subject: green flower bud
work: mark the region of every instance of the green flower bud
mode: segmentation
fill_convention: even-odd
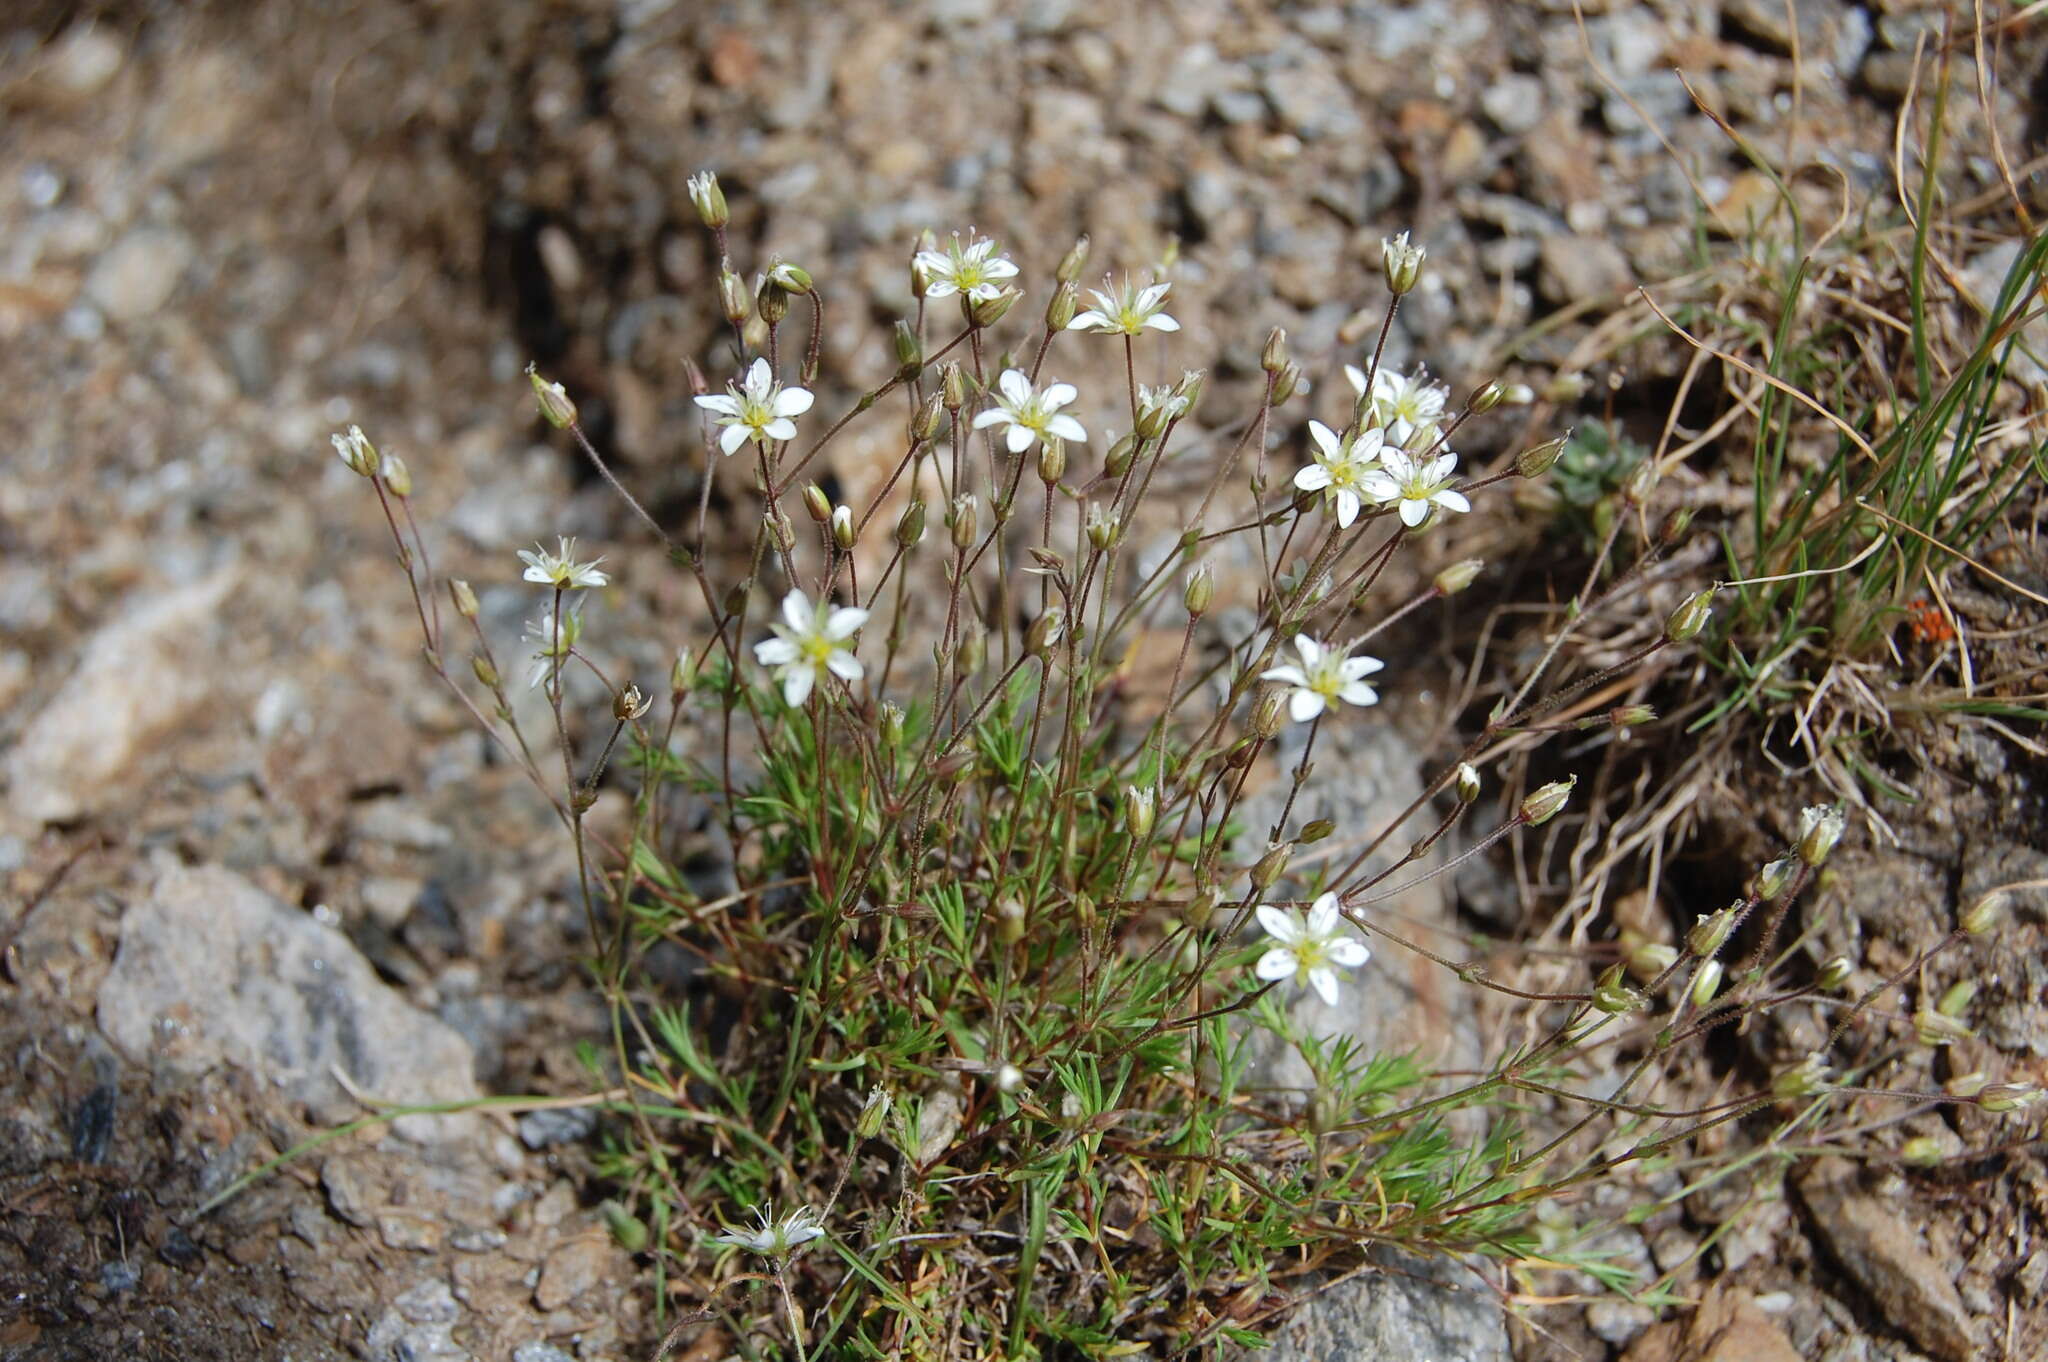
[[[1694,1006],[1704,1008],[1710,1004],[1718,992],[1724,977],[1724,967],[1718,960],[1705,961],[1695,975],[1689,994],[1690,999]]]
[[[1982,936],[1991,932],[2002,919],[2009,897],[2003,890],[1995,890],[1980,897],[1960,916],[1958,924],[1962,931],[1971,936]]]
[[[1022,295],[1021,290],[1006,286],[998,292],[987,297],[966,299],[966,312],[975,327],[986,328],[994,325],[1004,317]]]
[[[830,524],[834,543],[841,551],[850,550],[856,542],[856,530],[850,506],[841,505],[833,508]]]
[[[1248,729],[1252,735],[1260,739],[1270,739],[1276,735],[1284,724],[1287,704],[1287,693],[1282,687],[1263,687],[1258,694],[1249,717]]]
[[[1692,952],[1703,958],[1710,958],[1717,954],[1733,931],[1740,914],[1740,905],[1728,907],[1710,915],[1699,916],[1687,936],[1687,943]]]
[[[1335,823],[1327,818],[1318,818],[1305,825],[1296,840],[1298,845],[1309,845],[1327,838],[1334,832]]]
[[[1090,247],[1090,237],[1084,234],[1078,237],[1059,262],[1055,271],[1055,279],[1062,284],[1077,281],[1086,263]]]
[[[1299,389],[1301,381],[1301,372],[1298,366],[1290,361],[1282,367],[1274,381],[1271,402],[1272,406],[1277,407],[1286,403]]]
[[[457,614],[466,619],[477,619],[479,611],[479,604],[471,586],[465,579],[450,579],[449,588],[454,608]]]
[[[1626,964],[1630,974],[1645,981],[1657,978],[1678,960],[1678,951],[1668,944],[1644,941],[1638,944],[1627,953]]]
[[[1275,327],[1269,334],[1261,353],[1261,367],[1269,374],[1277,374],[1284,368],[1287,362],[1286,332],[1283,328]]]
[[[972,494],[963,494],[952,498],[946,518],[953,547],[964,552],[974,545],[978,531],[978,499]]]
[[[913,499],[900,516],[895,531],[895,542],[906,550],[914,547],[922,540],[926,526],[926,507],[923,499]]]
[[[501,679],[495,667],[488,658],[480,654],[473,654],[470,659],[473,674],[480,683],[489,689],[496,690]]]
[[[1191,412],[1198,405],[1205,389],[1206,379],[1206,371],[1200,369],[1184,371],[1182,377],[1174,386],[1174,395],[1182,401],[1181,412]]]
[[[1420,272],[1426,253],[1423,248],[1411,244],[1406,231],[1382,242],[1382,263],[1384,277],[1391,292],[1398,297],[1411,292],[1419,282]]]
[[[529,363],[527,373],[538,403],[540,413],[550,424],[559,429],[574,425],[578,418],[577,408],[567,395],[561,384],[547,381],[540,377],[535,366]]]
[[[1757,897],[1762,901],[1774,900],[1784,892],[1792,882],[1798,869],[1797,859],[1790,857],[1781,857],[1768,862],[1758,873],[1754,887]]]
[[[1456,771],[1454,779],[1454,788],[1458,802],[1462,805],[1468,805],[1476,801],[1481,792],[1481,778],[1479,772],[1469,763],[1461,762]]]
[[[1097,550],[1106,552],[1114,548],[1121,539],[1122,525],[1119,519],[1104,506],[1090,506],[1084,529],[1088,540]]]
[[[1506,396],[1506,388],[1498,381],[1488,381],[1474,394],[1469,403],[1469,409],[1475,414],[1484,414],[1499,406]]]
[[[871,1088],[856,1122],[856,1135],[862,1139],[872,1139],[880,1135],[885,1125],[892,1106],[890,1095],[881,1086]]]
[[[1845,818],[1839,806],[1814,806],[1802,811],[1796,845],[1797,855],[1810,867],[1819,868],[1839,841],[1845,829]]]
[[[922,369],[923,349],[921,341],[906,321],[899,319],[894,324],[892,335],[893,350],[898,364],[898,377],[905,382],[912,378]]]
[[[1464,559],[1453,563],[1440,570],[1433,580],[1434,589],[1441,595],[1455,595],[1470,587],[1483,567],[1483,561],[1478,559]]]
[[[1037,460],[1037,472],[1040,479],[1049,487],[1057,484],[1063,476],[1067,462],[1065,441],[1057,437],[1048,436],[1041,440]]]
[[[1026,633],[1025,649],[1029,656],[1042,657],[1054,648],[1064,639],[1066,631],[1066,613],[1063,607],[1055,605],[1048,608],[1033,620]]]
[[[2005,1114],[2023,1111],[2040,1102],[2043,1096],[2042,1090],[2030,1083],[2018,1082],[1987,1085],[1979,1092],[1977,1099],[1979,1106],[1986,1111],[1999,1114]]]
[[[1831,992],[1838,991],[1848,983],[1853,971],[1853,964],[1846,956],[1835,956],[1824,962],[1816,973],[1816,984],[1822,991]]]
[[[879,713],[880,732],[885,746],[892,749],[901,748],[905,732],[906,715],[901,706],[891,701],[882,701]]]
[[[805,486],[802,492],[802,500],[808,515],[816,523],[823,524],[829,521],[832,515],[832,505],[828,496],[818,484],[810,483]]]
[[[1152,789],[1126,785],[1122,792],[1122,810],[1125,827],[1133,841],[1143,842],[1149,836],[1153,828],[1156,814],[1156,796]]]
[[[745,322],[751,314],[752,301],[741,278],[730,269],[721,269],[718,281],[718,290],[722,314],[729,323],[736,326]]]
[[[397,454],[385,454],[382,460],[381,477],[388,490],[394,495],[402,499],[410,496],[413,488],[413,483],[408,467]]]
[[[1576,783],[1576,775],[1561,781],[1556,781],[1545,785],[1524,798],[1519,807],[1519,815],[1522,821],[1531,826],[1537,826],[1547,821],[1564,807]]]
[[[1771,1090],[1773,1095],[1784,1100],[1817,1094],[1830,1086],[1831,1073],[1821,1054],[1810,1054],[1801,1062],[1780,1071],[1772,1080]]]
[[[1951,1016],[1924,1007],[1914,1013],[1912,1019],[1915,1031],[1922,1044],[1935,1047],[1946,1046],[1958,1040],[1973,1038],[1975,1033],[1965,1024]]]
[[[680,697],[692,688],[697,674],[697,664],[694,656],[687,648],[679,650],[669,675],[672,696]]]
[[[1207,611],[1213,599],[1214,591],[1214,575],[1210,566],[1205,563],[1196,567],[1186,580],[1183,593],[1184,606],[1191,616],[1199,617]]]
[[[1640,993],[1623,983],[1624,967],[1618,964],[1605,971],[1593,989],[1592,1002],[1595,1009],[1607,1015],[1619,1015],[1640,1009],[1645,1002]]]
[[[1130,433],[1126,433],[1111,445],[1105,457],[1104,471],[1108,477],[1121,478],[1130,467],[1135,457],[1136,445],[1134,436]]]
[[[1681,603],[1667,618],[1664,631],[1665,637],[1671,643],[1685,643],[1699,633],[1709,618],[1715,591],[1710,588],[1694,594]]]
[[[1568,444],[1570,437],[1569,433],[1523,451],[1516,456],[1515,465],[1518,474],[1524,478],[1531,479],[1542,477],[1555,466]]]
[[[1078,312],[1078,291],[1074,283],[1062,281],[1057,286],[1048,302],[1045,314],[1045,321],[1049,331],[1056,332],[1064,330]]]
[[[800,296],[810,296],[815,290],[812,277],[804,268],[778,259],[772,262],[766,276],[766,280],[789,295]]]
[[[687,179],[686,184],[689,198],[701,221],[707,228],[715,231],[726,226],[729,221],[728,204],[714,172],[702,172]]]
[[[1271,847],[1253,866],[1249,878],[1255,889],[1261,893],[1269,889],[1284,874],[1291,859],[1292,851],[1290,846],[1283,844]]]

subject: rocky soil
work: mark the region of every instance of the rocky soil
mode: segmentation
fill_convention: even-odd
[[[0,1358],[591,1359],[646,1356],[658,1334],[649,1282],[596,1213],[587,1114],[544,1104],[406,1121],[333,1141],[201,1218],[190,1212],[259,1161],[380,1101],[588,1091],[574,1048],[600,1021],[579,974],[572,866],[540,803],[429,678],[376,506],[326,448],[329,431],[356,421],[412,465],[438,568],[475,580],[504,655],[528,604],[510,551],[543,535],[580,532],[605,542],[624,671],[657,677],[694,620],[691,593],[531,416],[518,374],[530,359],[569,384],[641,498],[665,517],[696,504],[699,446],[681,361],[712,356],[711,260],[682,188],[692,170],[722,173],[743,255],[778,252],[813,269],[828,292],[825,381],[843,397],[889,372],[886,327],[909,303],[903,259],[917,230],[978,225],[1001,236],[1037,281],[1084,230],[1101,268],[1145,268],[1178,243],[1176,362],[1210,364],[1218,412],[1252,384],[1267,327],[1283,324],[1310,374],[1334,377],[1385,233],[1409,227],[1431,250],[1431,279],[1403,310],[1388,353],[1467,386],[1496,374],[1542,384],[1603,352],[1586,338],[1630,289],[1692,268],[1697,188],[1737,221],[1769,192],[1685,87],[1786,160],[1821,160],[1862,194],[1887,185],[1891,123],[1943,5],[1705,0],[1499,6],[1468,0],[1341,4],[735,3],[366,0],[345,10],[284,4],[21,6],[0,25],[0,389],[9,418],[0,480],[0,1118]],[[1395,1264],[1291,1325],[1296,1355],[1674,1359],[2018,1359],[2048,1354],[2047,1190],[2037,1149],[2011,1146],[1962,1179],[1815,1162],[1726,1233],[1711,1195],[1616,1234],[1615,1252],[1671,1268],[1699,1310],[1658,1312],[1614,1300],[1538,1309],[1495,1267],[1445,1283],[1443,1265]],[[1956,789],[1982,792],[1849,864],[1842,931],[1881,971],[1980,885],[2044,875],[2027,770],[1980,752],[1956,759]],[[2020,934],[1973,965],[1994,981],[1979,1057],[2048,1078],[2040,899],[2020,900]],[[2030,156],[2032,29],[2001,32],[1999,123]],[[834,473],[857,481],[890,435],[843,441]],[[1914,1128],[1989,1148],[1990,1127],[1920,1115]]]

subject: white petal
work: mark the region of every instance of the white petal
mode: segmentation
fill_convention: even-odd
[[[1434,461],[1428,480],[1432,482],[1446,482],[1454,473],[1458,457],[1453,453],[1446,453],[1437,457]]]
[[[1087,439],[1087,432],[1078,420],[1071,416],[1063,415],[1054,415],[1047,423],[1047,431],[1054,436],[1072,443],[1084,443]]]
[[[1296,687],[1303,687],[1308,684],[1306,675],[1301,668],[1291,665],[1286,665],[1270,669],[1262,674],[1260,679],[1283,682]]]
[[[808,635],[815,626],[815,615],[808,598],[801,589],[791,589],[781,602],[780,611],[785,622],[793,632],[799,635]]]
[[[1344,368],[1345,376],[1356,392],[1362,395],[1367,391],[1367,381],[1365,373],[1355,366],[1346,364]]]
[[[1180,324],[1172,317],[1161,312],[1149,318],[1143,323],[1145,327],[1165,332],[1177,332],[1180,328]]]
[[[1333,1006],[1338,1002],[1338,981],[1335,972],[1326,966],[1311,969],[1308,974],[1308,980],[1312,988],[1326,1005]]]
[[[972,429],[981,429],[999,423],[1010,422],[1014,420],[1010,413],[999,406],[978,413],[971,422]]]
[[[1378,458],[1385,445],[1385,437],[1382,431],[1377,428],[1362,430],[1354,443],[1353,456],[1361,462],[1366,462]]]
[[[1352,682],[1344,685],[1339,689],[1338,698],[1350,705],[1357,707],[1368,707],[1377,703],[1378,697],[1376,690],[1365,682]]]
[[[1264,953],[1255,964],[1255,974],[1261,979],[1275,981],[1292,977],[1296,971],[1298,963],[1292,951],[1285,947],[1275,947]]]
[[[529,582],[544,584],[553,584],[553,576],[537,564],[528,568],[522,575],[522,579]]]
[[[815,682],[815,672],[813,668],[801,665],[793,665],[784,669],[782,683],[785,703],[792,708],[801,707],[810,694]]]
[[[737,399],[729,395],[700,395],[694,398],[695,404],[702,408],[727,415],[737,415],[739,410]]]
[[[940,298],[954,295],[959,291],[957,283],[949,278],[936,278],[927,285],[925,297],[930,298]]]
[[[1426,500],[1404,499],[1400,505],[1399,515],[1404,524],[1411,528],[1418,526],[1427,518],[1429,511],[1429,504]]]
[[[766,423],[761,429],[762,433],[769,438],[778,441],[789,441],[795,438],[797,430],[793,421],[783,417],[779,417]]]
[[[1455,512],[1464,513],[1470,511],[1470,503],[1462,494],[1456,491],[1445,489],[1437,493],[1434,498],[1437,504]]]
[[[833,674],[850,682],[860,680],[864,674],[864,665],[851,653],[836,650],[827,657],[826,666]]]
[[[1354,681],[1383,669],[1384,663],[1379,659],[1364,655],[1346,658],[1340,666],[1340,675],[1347,681]]]
[[[1171,281],[1153,284],[1143,289],[1137,296],[1134,308],[1137,311],[1146,311],[1156,307],[1163,301],[1171,287]]]
[[[1320,464],[1311,464],[1298,471],[1294,479],[1294,484],[1298,489],[1311,491],[1320,490],[1330,485],[1331,479],[1329,471]]]
[[[1292,720],[1296,722],[1305,722],[1314,718],[1325,710],[1326,702],[1321,695],[1309,689],[1297,689],[1292,693],[1289,703],[1289,710]]]
[[[721,452],[729,457],[751,437],[750,428],[743,425],[733,424],[725,427],[721,434],[719,441]]]
[[[833,641],[839,641],[849,638],[864,625],[870,613],[867,609],[852,607],[834,607],[828,616],[822,631],[825,637]]]
[[[1281,942],[1294,942],[1301,938],[1300,924],[1292,913],[1274,906],[1261,904],[1254,910],[1257,920],[1268,935]]]
[[[773,384],[773,373],[765,357],[757,357],[747,371],[743,387],[751,391],[764,392]]]
[[[1032,394],[1032,386],[1027,376],[1019,370],[1013,368],[1004,370],[999,377],[997,386],[1003,397],[1012,405],[1020,405],[1028,402]]]
[[[1078,395],[1076,388],[1072,385],[1064,382],[1057,382],[1048,386],[1044,391],[1041,398],[1042,407],[1049,410],[1058,408],[1073,402]]]
[[[1036,432],[1019,422],[1011,425],[1006,437],[1006,447],[1010,453],[1021,453],[1032,446],[1038,438]]]
[[[800,655],[800,651],[795,644],[785,639],[777,637],[757,642],[754,647],[757,662],[764,666],[773,667],[785,665],[796,660]]]
[[[1354,937],[1344,936],[1329,943],[1326,949],[1332,961],[1341,967],[1354,968],[1362,966],[1369,961],[1371,953],[1368,947]]]
[[[808,390],[800,387],[784,389],[777,397],[773,405],[774,414],[780,417],[791,417],[805,413],[811,408],[814,402],[814,394]]]
[[[1097,327],[1105,329],[1114,329],[1111,319],[1099,311],[1091,310],[1076,315],[1067,326],[1069,330]]]
[[[1326,892],[1313,901],[1307,915],[1307,926],[1308,934],[1315,937],[1328,937],[1337,929],[1340,919],[1338,898],[1334,893]]]
[[[1331,459],[1339,457],[1341,442],[1337,434],[1328,427],[1319,421],[1311,419],[1308,424],[1309,433],[1313,442]]]
[[[1016,276],[1020,269],[1015,263],[1003,258],[996,258],[987,262],[982,269],[988,278],[1004,279]],[[990,241],[989,246],[993,248],[994,243]]]
[[[1384,502],[1396,499],[1402,493],[1399,485],[1385,472],[1376,471],[1367,475],[1362,482],[1362,490],[1377,501]]]
[[[1321,660],[1324,650],[1320,642],[1303,633],[1295,635],[1294,644],[1307,669],[1314,670]]]
[[[1339,527],[1348,529],[1356,519],[1361,508],[1361,501],[1356,492],[1346,488],[1338,491],[1336,495],[1336,512]]]

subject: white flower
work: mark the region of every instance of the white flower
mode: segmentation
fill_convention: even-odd
[[[558,611],[552,605],[545,613],[525,625],[524,637],[537,645],[529,678],[529,687],[537,686],[544,680],[550,679],[571,654],[580,635],[582,622],[580,612],[573,609]]]
[[[1001,281],[1017,276],[1019,267],[998,252],[996,242],[986,238],[975,238],[963,247],[960,237],[955,233],[945,252],[930,250],[917,252],[912,263],[926,275],[925,297],[937,298],[963,294],[970,300],[987,300],[1001,293]]]
[[[1075,316],[1067,325],[1069,330],[1090,330],[1105,334],[1137,335],[1147,328],[1172,333],[1179,329],[1179,322],[1162,311],[1164,300],[1171,286],[1170,281],[1137,288],[1126,278],[1121,288],[1114,293],[1089,289],[1096,306]]]
[[[364,477],[374,477],[380,468],[381,461],[376,450],[358,426],[351,425],[346,435],[338,434],[331,435],[331,442],[339,458],[352,471]]]
[[[849,682],[861,679],[865,668],[853,654],[850,638],[868,619],[867,609],[834,606],[822,599],[815,608],[801,589],[792,589],[781,604],[782,621],[772,625],[776,637],[755,644],[756,661],[775,670],[786,703],[792,707],[802,706],[817,683],[821,668]]]
[[[1418,368],[1411,378],[1382,365],[1372,376],[1369,420],[1387,429],[1391,442],[1400,445],[1414,445],[1417,432],[1440,422],[1449,396],[1448,387],[1430,382],[1424,369]],[[1345,365],[1345,373],[1355,390],[1363,397],[1368,387],[1366,375],[1355,366]]]
[[[602,558],[584,564],[574,561],[575,538],[558,536],[558,551],[551,553],[538,543],[535,550],[519,550],[518,555],[527,565],[523,580],[564,589],[573,589],[604,586],[609,576],[597,567]]]
[[[754,1229],[732,1228],[714,1238],[713,1242],[727,1244],[762,1256],[779,1259],[787,1256],[797,1248],[824,1235],[818,1211],[813,1207],[806,1205],[778,1220],[773,1215],[772,1204],[752,1209],[758,1225]]]
[[[1010,453],[1022,453],[1041,439],[1050,437],[1072,442],[1086,442],[1088,433],[1074,417],[1060,414],[1058,409],[1072,402],[1078,393],[1070,383],[1051,383],[1042,391],[1035,391],[1027,375],[1016,369],[1006,369],[998,378],[998,405],[976,415],[972,424],[976,430],[1003,423],[1009,427],[1005,442]]]
[[[1449,487],[1457,462],[1456,455],[1448,451],[1434,457],[1413,455],[1406,451],[1389,447],[1381,453],[1381,468],[1366,478],[1366,492],[1382,503],[1398,501],[1400,519],[1410,528],[1421,525],[1429,516],[1432,505],[1462,513],[1470,510],[1470,503],[1463,495]]]
[[[1379,429],[1367,429],[1350,438],[1342,438],[1322,423],[1311,419],[1308,430],[1315,448],[1313,463],[1297,472],[1293,485],[1302,490],[1325,491],[1341,528],[1350,528],[1362,508],[1367,477],[1378,468],[1385,437]]]
[[[1368,946],[1344,929],[1336,894],[1327,892],[1316,899],[1305,915],[1262,904],[1255,910],[1262,928],[1280,944],[1269,949],[1256,963],[1255,974],[1267,981],[1304,978],[1326,1004],[1334,1005],[1338,999],[1338,968],[1349,969],[1365,965],[1371,956]]]
[[[1261,679],[1283,682],[1295,688],[1289,698],[1289,715],[1296,722],[1308,721],[1340,702],[1361,707],[1374,705],[1378,698],[1377,692],[1362,679],[1384,668],[1383,661],[1369,656],[1349,657],[1348,652],[1328,647],[1302,633],[1293,639],[1302,665],[1282,665],[1262,673]]]
[[[787,441],[795,438],[796,428],[792,418],[809,410],[814,400],[810,391],[799,387],[783,388],[775,382],[766,358],[757,358],[740,383],[729,383],[727,394],[698,396],[694,400],[699,407],[719,413],[716,423],[726,427],[719,441],[722,454],[730,455],[750,439],[765,446],[768,441]]]

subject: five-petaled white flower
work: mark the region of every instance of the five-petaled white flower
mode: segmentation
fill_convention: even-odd
[[[870,615],[866,609],[835,606],[823,599],[814,607],[802,589],[792,589],[781,603],[782,621],[771,625],[777,637],[755,643],[755,656],[761,665],[772,668],[782,687],[784,701],[793,708],[804,704],[824,670],[850,682],[861,679],[865,668],[854,655],[850,640]]]
[[[1450,487],[1457,461],[1456,455],[1448,451],[1436,456],[1415,455],[1403,450],[1388,448],[1382,452],[1380,469],[1369,475],[1366,481],[1366,492],[1382,503],[1398,502],[1398,513],[1404,525],[1413,528],[1421,525],[1430,515],[1432,506],[1462,513],[1470,510],[1470,503],[1462,494]]]
[[[1297,472],[1293,483],[1298,489],[1324,492],[1334,508],[1339,527],[1348,529],[1359,514],[1366,496],[1365,487],[1368,476],[1378,469],[1386,438],[1379,429],[1367,429],[1345,439],[1317,420],[1309,421],[1309,432],[1315,448],[1313,463]]]
[[[1071,384],[1055,382],[1036,392],[1027,376],[1017,369],[1006,369],[998,379],[997,405],[977,415],[972,423],[976,430],[999,424],[1007,425],[1006,446],[1011,453],[1022,453],[1041,439],[1050,437],[1072,442],[1086,442],[1087,432],[1075,418],[1058,412],[1077,397],[1077,391]]]
[[[558,536],[558,551],[551,553],[537,543],[535,550],[519,550],[518,557],[528,565],[522,580],[569,590],[607,585],[608,575],[598,568],[601,558],[583,564],[574,560],[575,538]]]
[[[1381,660],[1368,656],[1350,657],[1348,651],[1326,646],[1302,633],[1293,639],[1302,663],[1279,666],[1262,673],[1261,679],[1282,682],[1294,687],[1289,698],[1289,715],[1296,722],[1308,721],[1339,702],[1362,707],[1377,703],[1378,693],[1362,679],[1384,668]]]
[[[1139,288],[1127,279],[1114,293],[1090,289],[1096,306],[1075,316],[1066,329],[1135,336],[1147,329],[1172,332],[1179,330],[1179,322],[1162,310],[1171,282],[1162,282]]]
[[[1262,928],[1279,943],[1264,953],[1256,963],[1255,974],[1265,980],[1304,979],[1326,1004],[1335,1005],[1338,992],[1338,969],[1351,969],[1367,964],[1371,952],[1363,942],[1343,928],[1338,899],[1334,893],[1325,893],[1315,900],[1305,915],[1264,904],[1255,909]]]
[[[1383,365],[1373,372],[1370,382],[1371,399],[1369,417],[1372,422],[1388,429],[1390,440],[1396,444],[1419,448],[1416,434],[1440,422],[1449,396],[1449,387],[1430,382],[1425,370],[1419,367],[1412,376],[1406,376]],[[1345,374],[1356,391],[1363,397],[1368,389],[1367,375],[1355,366],[1345,365]]]
[[[718,413],[716,423],[726,427],[719,440],[721,452],[729,456],[750,439],[765,446],[768,441],[787,441],[795,438],[796,428],[792,418],[809,410],[814,400],[812,393],[801,387],[784,388],[776,383],[766,358],[756,358],[741,382],[728,384],[727,394],[698,396],[694,400],[699,407]]]
[[[524,637],[537,646],[528,682],[530,688],[554,676],[562,664],[571,656],[581,631],[582,621],[580,612],[574,609],[557,609],[551,605],[549,609],[524,626]]]
[[[956,233],[945,251],[927,250],[916,253],[913,263],[926,277],[925,297],[938,298],[960,294],[977,301],[992,298],[1001,292],[1002,282],[1019,274],[1018,267],[998,250],[996,241],[986,238],[975,238],[964,245]]]
[[[758,1225],[751,1229],[736,1226],[713,1238],[713,1242],[730,1245],[769,1258],[782,1259],[801,1246],[824,1235],[818,1211],[807,1204],[779,1219],[774,1218],[772,1204],[751,1208]]]

